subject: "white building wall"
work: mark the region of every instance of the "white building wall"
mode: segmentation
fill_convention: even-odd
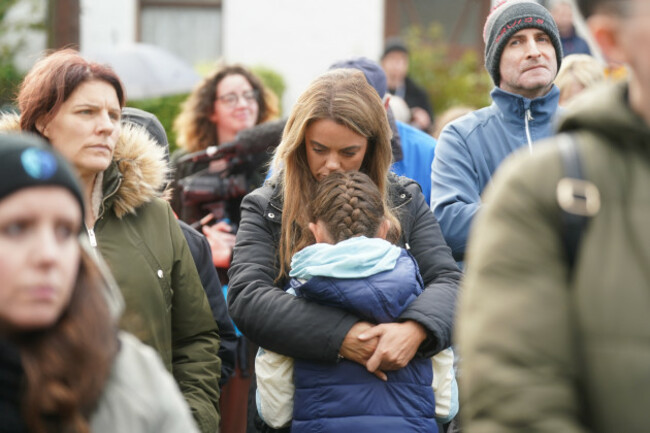
[[[377,61],[383,48],[384,22],[384,0],[222,0],[222,49],[226,63],[239,62],[249,66],[263,66],[273,69],[282,75],[287,86],[283,100],[285,116],[299,95],[314,77],[327,70],[333,62],[354,56],[365,56]],[[81,0],[80,33],[80,50],[91,51],[102,47],[135,41],[137,29],[137,0]],[[44,32],[27,36],[28,44],[16,60],[25,71],[41,56],[46,44]],[[15,13],[20,17],[34,13],[25,7],[25,3],[35,2],[40,3],[39,14],[45,15],[45,0],[25,0],[17,5]]]
[[[284,115],[288,114],[293,103],[314,77],[326,71],[333,62],[354,56],[364,56],[377,61],[383,48],[384,20],[384,0],[223,0],[223,46],[224,60],[229,63],[239,62],[249,66],[264,66],[279,72],[283,77],[287,85],[283,101]]]
[[[109,1],[81,0],[80,5],[80,49],[92,51],[103,47],[132,42],[136,40],[137,21],[136,23],[137,5],[136,0],[113,0]]]

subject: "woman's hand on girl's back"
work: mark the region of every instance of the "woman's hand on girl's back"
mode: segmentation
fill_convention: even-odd
[[[364,366],[376,350],[379,339],[378,337],[370,338],[362,340],[358,337],[374,327],[371,323],[362,321],[353,325],[346,335],[340,349],[339,354],[345,359],[356,362]],[[373,371],[373,373],[382,380],[387,380],[385,373],[379,370]]]
[[[398,370],[406,366],[414,357],[419,347],[426,337],[426,332],[422,326],[416,322],[409,320],[402,323],[386,323],[374,326],[361,333],[357,338],[361,341],[374,341],[378,339],[377,345],[375,351],[365,364],[369,372]]]

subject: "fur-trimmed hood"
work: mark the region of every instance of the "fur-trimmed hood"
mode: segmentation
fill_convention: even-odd
[[[103,183],[103,193],[109,203],[104,203],[105,207],[112,207],[117,217],[121,218],[127,214],[136,212],[137,208],[161,195],[160,192],[168,180],[169,170],[162,147],[158,146],[144,128],[130,124],[122,124],[122,129],[113,156],[113,161],[111,165],[105,172]],[[20,132],[20,119],[17,114],[9,113],[0,116],[0,132]],[[113,189],[116,184],[117,190]]]

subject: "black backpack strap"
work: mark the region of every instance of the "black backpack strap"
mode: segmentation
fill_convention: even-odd
[[[581,239],[590,220],[600,210],[600,196],[598,188],[592,183],[585,179],[577,140],[575,134],[563,134],[558,136],[560,153],[563,161],[565,176],[557,183],[557,200],[561,209],[562,227],[562,238],[567,256],[569,287],[572,287],[571,281],[575,272],[575,265],[579,251]],[[584,396],[588,395],[586,380],[584,376],[586,361],[578,316],[576,310],[576,300],[574,291],[570,296],[570,308],[569,319],[572,331],[573,341],[573,347],[575,351],[577,372],[575,379],[578,392],[582,395],[581,402],[581,419],[586,426],[591,427],[593,418],[590,406]]]
[[[565,176],[558,182],[557,191],[557,197],[562,213],[561,217],[563,229],[562,236],[569,266],[572,274],[582,235],[591,217],[597,213],[600,207],[600,196],[597,187],[592,183],[586,180],[583,173],[582,165],[576,137],[572,134],[558,135],[560,153],[563,161]]]

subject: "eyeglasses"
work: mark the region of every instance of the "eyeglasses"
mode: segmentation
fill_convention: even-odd
[[[243,94],[229,93],[216,98],[229,108],[234,108],[238,103],[240,98],[243,98],[247,104],[251,104],[258,101],[258,97],[259,93],[257,90],[251,90],[241,93]]]

